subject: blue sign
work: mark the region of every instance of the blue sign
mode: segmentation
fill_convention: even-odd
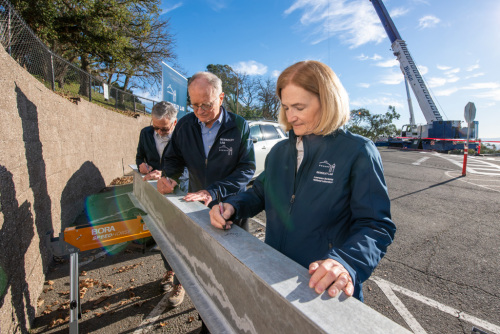
[[[175,105],[178,111],[177,120],[184,116],[187,112],[186,103],[187,105],[187,79],[175,70],[168,65],[162,62],[162,76],[163,96],[163,100],[171,103]]]

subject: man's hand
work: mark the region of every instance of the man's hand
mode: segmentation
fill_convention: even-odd
[[[316,293],[321,294],[324,290],[328,289],[328,293],[331,297],[335,297],[342,289],[348,297],[353,296],[354,288],[351,276],[342,264],[332,259],[327,259],[313,262],[309,266],[309,273],[311,276],[309,284],[310,288],[314,288]]]
[[[160,180],[161,176],[161,171],[157,170],[156,170],[151,171],[151,172],[144,176],[143,180],[145,181],[150,180]]]
[[[143,174],[147,174],[153,170],[153,168],[146,163],[143,163],[139,165],[139,172]]]
[[[211,223],[214,227],[225,230],[230,229],[233,222],[228,220],[235,212],[234,207],[230,204],[226,203],[222,203],[223,207],[223,212],[221,216],[219,205],[214,205],[211,210],[209,214]]]
[[[168,194],[173,192],[175,187],[176,185],[177,187],[177,183],[176,181],[169,178],[161,177],[158,181],[157,186],[157,190],[162,194]]]
[[[200,191],[193,193],[188,193],[184,198],[184,200],[189,201],[203,201],[205,206],[208,206],[211,201],[213,200],[209,192],[205,190],[200,190]]]

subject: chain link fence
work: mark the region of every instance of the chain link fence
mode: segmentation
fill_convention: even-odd
[[[94,77],[51,51],[35,34],[7,0],[0,0],[0,42],[7,52],[26,70],[50,89],[74,101],[80,98],[108,107],[134,112],[150,113],[152,108],[157,101],[135,95],[112,86],[108,86],[102,79]]]

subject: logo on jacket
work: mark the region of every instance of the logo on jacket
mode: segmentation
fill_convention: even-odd
[[[228,156],[231,156],[233,152],[233,148],[231,147],[226,146],[226,144],[231,144],[231,142],[234,142],[234,138],[220,138],[220,141],[219,152],[227,152]]]
[[[334,180],[333,177],[332,178],[335,168],[335,163],[331,164],[327,161],[326,160],[324,161],[319,163],[319,166],[315,176],[313,177],[313,181],[321,183],[325,183],[332,184]]]
[[[233,152],[233,148],[228,148],[227,146],[223,145],[219,147],[219,152],[227,152],[229,157],[230,156],[231,156]]]

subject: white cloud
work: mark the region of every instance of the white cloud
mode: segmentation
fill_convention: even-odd
[[[395,85],[403,83],[404,77],[401,71],[395,72],[394,71],[392,72],[382,77],[382,78],[380,81],[380,83],[390,85]]]
[[[380,55],[376,54],[375,53],[372,57],[364,55],[365,54],[362,54],[356,58],[362,61],[369,60],[374,60],[374,61],[382,59],[382,57]]]
[[[459,90],[458,88],[454,87],[453,88],[445,89],[437,91],[435,91],[435,95],[438,96],[449,96],[453,94]]]
[[[456,74],[460,72],[460,68],[453,68],[455,69],[451,69],[445,72],[445,76],[446,75],[450,76]]]
[[[274,70],[271,75],[274,79],[275,78],[279,77],[279,76],[281,72],[282,71]]]
[[[165,14],[174,10],[182,6],[184,4],[181,2],[179,2],[177,3],[172,6],[162,10],[161,15]]]
[[[207,0],[208,3],[212,9],[213,10],[215,11],[219,11],[227,7],[230,0]]]
[[[480,67],[481,66],[477,63],[475,64],[470,66],[466,68],[466,71],[470,72],[471,71],[476,70],[474,69],[479,69]]]
[[[438,65],[437,64],[437,68],[440,70],[444,70],[443,71],[451,69],[451,68],[450,66]]]
[[[483,98],[490,99],[496,101],[500,101],[500,89],[495,89],[497,90],[492,90],[487,92],[479,93],[475,95],[474,96],[478,98]]]
[[[428,73],[428,67],[427,67],[423,65],[417,65],[417,67],[421,75],[424,75]]]
[[[352,107],[365,108],[369,109],[373,106],[383,106],[387,107],[390,105],[394,106],[398,108],[402,108],[404,107],[404,103],[399,99],[391,97],[382,97],[378,98],[373,98],[375,99],[366,98],[356,99],[349,102]]]
[[[446,78],[436,77],[432,77],[427,81],[429,86],[430,87],[432,88],[444,86],[445,85],[447,81]]]
[[[482,83],[474,83],[467,86],[463,87],[463,89],[469,89],[473,90],[478,89],[498,89],[500,88],[500,84],[496,82],[486,82]]]
[[[239,62],[237,65],[231,66],[236,72],[245,74],[250,75],[262,75],[266,73],[268,68],[264,65],[253,60],[249,60],[251,61],[243,62]]]
[[[349,45],[350,48],[354,48],[370,42],[380,43],[386,36],[385,32],[378,17],[369,1],[361,0],[355,0],[347,2],[344,0],[297,0],[283,13],[286,15],[298,10],[302,11],[300,22],[303,26],[315,25],[312,34],[316,38],[312,40],[312,44],[317,44],[336,35],[343,42]]]
[[[399,66],[399,63],[397,59],[391,59],[389,60],[383,61],[376,63],[376,66],[381,67],[394,67]]]
[[[357,86],[363,88],[369,88],[370,86],[370,84],[368,83],[358,83]]]
[[[465,79],[475,78],[478,77],[483,76],[486,74],[482,72],[478,72],[480,73],[476,73],[469,76],[465,77]]]
[[[406,15],[409,11],[407,8],[397,8],[393,10],[390,13],[391,18],[399,17],[402,16]]]
[[[435,27],[440,21],[440,19],[432,15],[427,15],[419,19],[419,28],[422,29]]]

